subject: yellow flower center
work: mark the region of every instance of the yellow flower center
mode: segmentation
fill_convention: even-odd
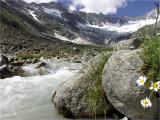
[[[144,102],[145,105],[149,104],[149,103],[146,99]]]
[[[158,84],[156,83],[154,83],[153,87],[156,88],[158,88]]]
[[[142,78],[140,81],[141,84],[144,84],[144,80]]]

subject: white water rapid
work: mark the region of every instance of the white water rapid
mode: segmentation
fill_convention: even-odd
[[[0,80],[0,120],[60,120],[66,120],[66,118],[64,118],[56,112],[56,110],[53,105],[51,101],[51,98],[55,89],[58,89],[58,85],[65,81],[71,77],[80,70],[82,64],[65,62],[62,60],[41,60],[48,64],[48,68],[46,70],[42,70],[40,71],[46,74],[40,76],[40,72],[34,67],[39,63],[35,64],[31,64],[23,67],[25,71],[25,72],[28,77],[23,77],[15,76],[11,78],[1,79]]]

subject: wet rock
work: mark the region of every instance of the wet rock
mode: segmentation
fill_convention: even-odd
[[[2,65],[0,68],[0,79],[9,78],[7,77],[12,77],[13,75],[11,71],[9,70],[7,65]]]
[[[7,65],[2,65],[1,67],[0,65],[0,70],[1,72],[9,68],[8,67]]]
[[[9,60],[8,62],[8,57],[4,56],[5,55],[0,55],[0,79],[3,79],[7,77],[12,77],[12,73],[11,72],[8,68]]]
[[[17,66],[15,66],[11,69],[9,70],[11,71],[13,76],[24,76],[24,71],[21,67]]]
[[[82,63],[82,61],[80,60],[75,60],[75,63]]]
[[[39,62],[39,59],[36,58],[32,60],[32,63],[36,63]]]
[[[48,69],[47,69],[43,67],[39,68],[38,71],[39,75],[44,75],[49,74],[49,73]]]
[[[30,59],[29,59],[25,61],[25,64],[30,64],[34,62]]]
[[[58,56],[55,58],[60,59],[60,57]]]
[[[10,63],[14,66],[23,66],[25,62],[26,61],[20,60],[18,61],[17,61]]]
[[[14,69],[14,66],[12,65],[8,65],[9,70],[10,69]]]
[[[42,62],[38,64],[36,68],[37,69],[42,67],[47,68],[48,67],[47,63],[43,62]]]
[[[13,57],[11,57],[9,58],[3,55],[1,55],[0,62],[1,66],[0,67],[0,79],[4,79],[9,77],[18,76],[23,76],[24,71],[23,71],[21,67],[24,63],[24,61],[15,61]]]
[[[15,58],[13,57],[9,57],[9,63],[16,61],[15,60]]]
[[[9,62],[8,57],[4,56],[5,55],[0,55],[0,66],[5,65],[7,65]]]

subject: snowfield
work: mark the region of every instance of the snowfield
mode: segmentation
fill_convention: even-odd
[[[55,36],[53,36],[63,41],[68,41],[79,44],[89,44],[91,43],[87,41],[80,37],[78,37],[75,39],[71,40],[65,37],[60,35],[57,33],[55,33]]]
[[[140,19],[142,20],[131,21],[127,21],[129,22],[122,25],[121,25],[117,23],[118,24],[107,23],[109,22],[103,23],[103,26],[94,25],[88,24],[78,24],[79,27],[89,27],[101,29],[108,31],[114,31],[118,33],[132,33],[145,26],[146,25],[150,25],[155,23],[155,19]]]

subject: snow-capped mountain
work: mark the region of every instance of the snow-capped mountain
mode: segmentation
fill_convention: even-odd
[[[35,4],[37,3],[25,3],[24,1],[18,0],[2,0],[1,3],[1,8],[2,6],[1,12],[5,12],[7,8],[8,9],[14,10],[17,15],[23,20],[23,25],[21,25],[31,32],[34,32],[39,34],[44,35],[55,37],[61,39],[59,40],[69,41],[73,42],[86,44],[90,43],[103,44],[107,44],[113,41],[116,41],[125,40],[131,37],[133,34],[135,32],[142,27],[146,25],[154,24],[155,22],[156,13],[155,10],[151,10],[153,11],[147,13],[143,16],[135,17],[134,18],[126,17],[118,18],[120,17],[114,17],[110,15],[97,14],[91,13],[78,12],[76,11],[71,11],[64,7],[62,4],[53,2],[47,3]]]

